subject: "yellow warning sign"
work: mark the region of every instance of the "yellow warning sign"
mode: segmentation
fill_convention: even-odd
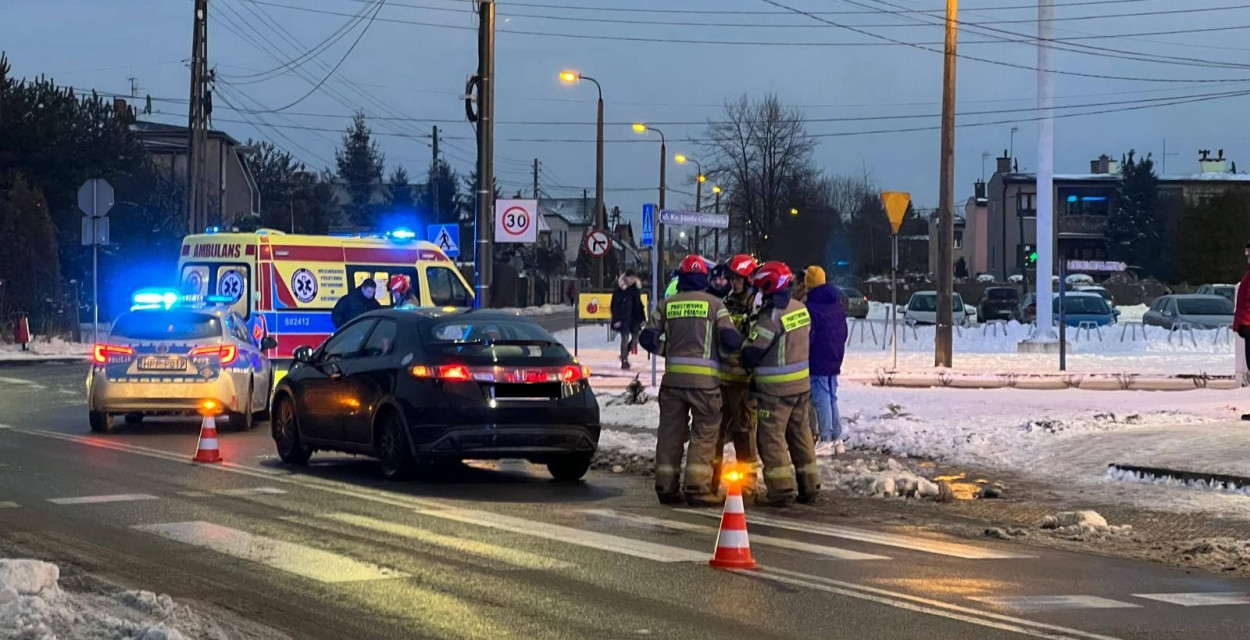
[[[882,191],[881,197],[893,230],[893,234],[898,234],[909,204],[910,204],[910,194],[905,192],[900,192]]]

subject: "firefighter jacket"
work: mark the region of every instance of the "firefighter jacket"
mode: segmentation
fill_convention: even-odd
[[[760,392],[774,396],[792,396],[810,391],[809,356],[809,337],[811,321],[809,313],[804,305],[783,294],[773,296],[773,301],[765,305],[749,334],[743,356],[745,364],[753,369],[755,386]]]
[[[665,357],[665,372],[661,386],[686,389],[717,389],[719,385],[721,342],[725,341],[727,347],[737,349],[741,343],[741,336],[733,327],[729,313],[721,301],[701,290],[690,290],[677,293],[661,302],[639,341],[647,350]]]

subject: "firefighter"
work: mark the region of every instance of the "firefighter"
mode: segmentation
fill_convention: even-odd
[[[782,262],[766,262],[755,272],[752,282],[765,298],[758,319],[751,329],[742,355],[744,364],[753,371],[753,382],[757,390],[757,436],[758,452],[763,464],[767,495],[759,502],[768,506],[783,506],[797,499],[804,504],[816,501],[820,491],[820,479],[808,418],[810,399],[810,381],[808,363],[810,316],[804,304],[791,299],[789,286],[795,281],[790,269]]]
[[[759,461],[756,443],[756,430],[754,402],[750,393],[750,375],[743,366],[740,353],[723,353],[720,385],[722,397],[722,422],[714,462],[715,471],[714,480],[718,478],[723,458],[724,443],[733,442],[736,458],[744,473],[742,488],[744,495],[754,495]],[[735,327],[742,335],[746,335],[758,309],[755,305],[755,292],[749,280],[759,264],[750,255],[740,254],[729,259],[723,266],[729,281],[729,292],[723,299]]]
[[[665,371],[659,394],[660,419],[655,460],[656,492],[661,503],[672,504],[683,500],[694,506],[718,505],[718,499],[712,488],[714,448],[718,440],[722,401],[719,385],[720,363],[718,355],[722,348],[732,352],[742,347],[742,336],[734,327],[722,302],[706,292],[709,269],[706,261],[698,255],[689,255],[681,262],[676,293],[661,302],[640,337],[640,345],[652,354],[665,357]],[[679,484],[684,443],[688,440],[684,487]]]
[[[409,276],[404,274],[398,274],[391,276],[388,282],[388,289],[391,295],[392,307],[410,306],[420,306],[420,301],[411,285],[411,280]]]

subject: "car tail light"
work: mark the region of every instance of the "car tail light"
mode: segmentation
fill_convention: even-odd
[[[95,344],[93,350],[93,359],[96,364],[106,364],[108,360],[109,356],[116,355],[120,356],[127,355],[134,355],[134,351],[132,347],[104,344]]]
[[[220,364],[225,365],[230,364],[236,360],[237,356],[237,348],[233,345],[217,345],[213,346],[196,347],[190,350],[189,356],[209,356],[216,355],[220,357]]]
[[[457,381],[467,381],[472,379],[468,368],[463,365],[446,365],[436,366],[418,365],[410,368],[410,373],[413,377]]]
[[[562,368],[560,375],[561,382],[568,383],[588,379],[590,374],[588,367],[575,365],[568,365]]]

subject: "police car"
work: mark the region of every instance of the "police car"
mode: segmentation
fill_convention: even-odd
[[[146,291],[135,294],[133,308],[116,319],[107,340],[93,346],[93,361],[86,380],[90,426],[93,431],[109,431],[115,416],[122,415],[127,423],[139,423],[147,415],[192,415],[206,408],[218,407],[225,412],[231,428],[248,429],[256,419],[267,419],[270,389],[273,385],[273,368],[262,350],[273,348],[273,337],[258,339],[250,332],[245,321],[227,307],[229,300],[206,299],[200,302],[171,292]]]

